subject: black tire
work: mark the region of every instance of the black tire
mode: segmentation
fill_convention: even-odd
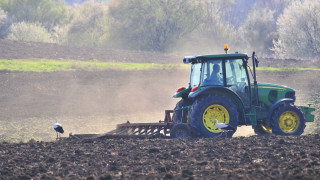
[[[270,133],[269,129],[265,129],[267,128],[262,124],[258,122],[258,124],[254,126],[252,126],[253,129],[255,133],[256,134],[260,136],[268,136],[272,134],[272,129]]]
[[[185,123],[187,122],[182,122],[182,109],[181,109],[182,107],[191,105],[192,101],[191,103],[191,100],[186,99],[182,99],[176,104],[176,108],[175,106],[174,111],[172,117],[173,122],[178,123]]]
[[[190,115],[190,124],[192,129],[192,133],[197,136],[208,137],[219,137],[217,136],[225,137],[232,137],[235,131],[228,131],[226,135],[221,132],[214,124],[213,126],[213,122],[216,118],[221,123],[229,124],[231,126],[236,130],[239,120],[239,116],[236,105],[232,101],[230,98],[223,95],[217,95],[209,95],[196,100],[191,106]],[[212,117],[215,116],[215,118]]]
[[[175,124],[170,130],[170,137],[172,138],[185,139],[191,137],[191,131],[189,126],[185,123],[177,123],[179,124]]]
[[[300,135],[303,133],[306,126],[305,124],[306,120],[302,111],[296,106],[292,104],[286,104],[277,108],[274,112],[272,118],[272,130],[273,134],[278,135]]]

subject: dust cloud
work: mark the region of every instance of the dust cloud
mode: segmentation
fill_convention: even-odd
[[[3,125],[1,139],[16,139],[27,140],[32,138],[41,140],[45,139],[50,140],[54,139],[55,135],[52,127],[56,116],[61,124],[62,123],[66,132],[63,136],[68,136],[69,132],[76,133],[103,133],[114,129],[118,123],[133,122],[157,122],[164,119],[164,110],[169,109],[173,109],[175,105],[180,99],[171,98],[176,89],[182,86],[187,86],[189,78],[189,70],[174,69],[169,70],[132,71],[111,70],[98,72],[65,72],[43,73],[30,73],[2,72],[0,78],[1,85],[0,92],[0,108],[1,110],[0,119]],[[297,105],[305,105],[311,101],[311,95],[317,91],[319,93],[320,85],[317,83],[318,71],[296,71],[276,72],[258,71],[258,82],[263,83],[271,83],[283,85],[296,89]],[[234,136],[244,136],[253,135],[253,130],[249,127],[240,127]],[[314,124],[307,123],[307,131]],[[317,115],[315,120],[318,121]],[[33,126],[30,130],[29,126]]]
[[[6,84],[0,90],[2,100],[0,106],[2,110],[0,117],[1,121],[23,121],[27,119],[33,124],[37,124],[37,128],[33,131],[41,131],[53,137],[51,132],[55,117],[57,117],[64,127],[66,137],[70,133],[103,133],[112,130],[118,123],[133,122],[157,122],[164,119],[164,110],[173,108],[178,100],[171,97],[177,88],[188,85],[189,70],[173,70],[128,71],[112,70],[97,72],[65,72],[43,73],[2,73],[0,77],[0,81]]]

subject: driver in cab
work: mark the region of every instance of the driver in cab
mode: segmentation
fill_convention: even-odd
[[[220,66],[218,64],[214,64],[213,66],[213,70],[211,74],[211,76],[210,76],[206,79],[204,80],[203,85],[222,85],[223,83],[223,81],[219,74],[220,70]]]

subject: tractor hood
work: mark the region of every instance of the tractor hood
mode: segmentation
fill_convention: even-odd
[[[295,100],[295,90],[291,88],[284,86],[273,84],[258,83],[258,89],[259,101],[263,102],[269,106],[270,106],[277,101],[281,99],[288,98]],[[254,100],[254,85],[252,82],[251,87],[252,93],[252,97]]]
[[[259,91],[258,92],[266,90],[272,91],[270,90],[283,91],[291,91],[295,92],[295,90],[291,88],[285,86],[273,84],[262,83],[258,83],[258,87]],[[251,84],[251,88],[254,88],[254,84],[252,82]]]

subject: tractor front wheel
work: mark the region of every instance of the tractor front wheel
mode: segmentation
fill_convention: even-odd
[[[224,136],[231,137],[236,131],[229,131],[224,134],[222,132],[219,128],[216,127],[214,121],[217,119],[219,123],[227,124],[231,126],[235,129],[237,129],[239,119],[238,115],[239,116],[236,105],[232,101],[230,98],[223,95],[216,94],[214,95],[209,95],[196,100],[192,105],[190,111],[190,123],[192,130],[192,134],[199,135],[205,137],[219,137],[217,136],[226,137]]]
[[[282,106],[281,105],[278,109],[277,108],[273,114],[272,121],[272,132],[277,135],[300,135],[303,133],[306,126],[305,124],[306,120],[304,116],[302,111],[296,106],[292,104],[286,104]]]

